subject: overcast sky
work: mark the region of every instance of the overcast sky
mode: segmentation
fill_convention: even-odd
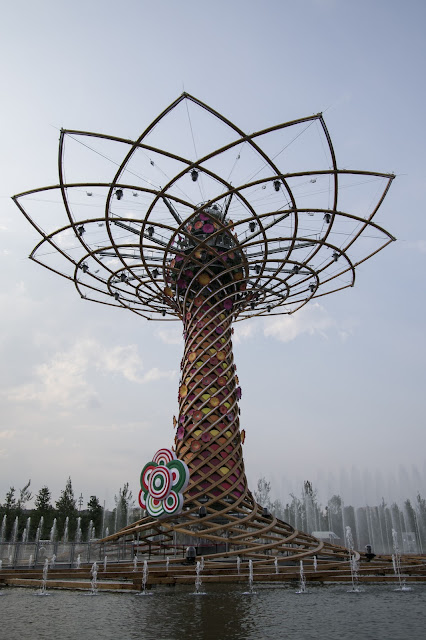
[[[425,378],[425,274],[426,240],[424,194],[425,158],[425,38],[426,4],[421,0],[305,0],[125,1],[15,0],[2,10],[0,157],[1,360],[0,503],[10,485],[21,488],[30,477],[34,491],[47,484],[56,500],[70,475],[77,495],[96,495],[110,507],[119,487],[128,481],[136,495],[141,468],[158,448],[171,445],[182,346],[180,329],[147,322],[133,314],[82,301],[71,284],[26,259],[39,238],[9,198],[15,193],[57,182],[58,127],[101,132],[134,139],[184,89],[215,108],[248,132],[323,111],[340,167],[397,173],[377,220],[399,240],[359,268],[355,287],[308,305],[295,316],[244,323],[236,333],[235,355],[242,389],[241,422],[246,431],[245,462],[251,488],[262,475],[272,481],[275,496],[284,499],[308,478],[318,488],[322,499],[342,490],[346,502],[373,502],[426,491]]]

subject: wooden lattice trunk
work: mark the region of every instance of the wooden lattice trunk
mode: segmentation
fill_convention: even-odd
[[[238,402],[241,396],[233,355],[231,317],[221,300],[217,301],[213,298],[208,302],[204,301],[198,306],[194,305],[185,317],[185,346],[182,364],[182,382],[179,395],[179,416],[176,443],[177,456],[186,462],[190,470],[190,484],[187,491],[188,498],[216,499],[220,498],[237,499],[246,491],[247,487],[243,461]]]

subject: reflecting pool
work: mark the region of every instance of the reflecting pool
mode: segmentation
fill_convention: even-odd
[[[362,586],[361,593],[349,593],[347,584],[307,586],[307,593],[296,594],[297,587],[256,584],[256,594],[243,594],[243,585],[222,585],[203,583],[204,595],[194,594],[194,587],[156,587],[150,597],[127,593],[111,593],[101,592],[93,596],[83,592],[50,590],[50,597],[35,597],[33,588],[4,588],[0,593],[0,637],[9,640],[20,640],[30,638],[46,640],[105,639],[129,640],[135,638],[146,640],[212,639],[217,640],[259,640],[263,639],[322,640],[399,640],[424,638],[426,623],[426,584],[414,583],[410,592],[396,592],[393,584],[373,584]]]

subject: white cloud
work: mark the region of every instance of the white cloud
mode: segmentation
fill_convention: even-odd
[[[152,368],[143,376],[142,381],[143,383],[147,382],[154,381],[164,378],[169,378],[171,379],[175,377],[177,372],[174,370],[166,371],[162,371],[157,368]]]
[[[132,383],[143,384],[165,378],[172,378],[176,375],[176,371],[162,371],[155,367],[143,373],[143,364],[136,345],[117,346],[113,348],[106,349],[101,343],[91,339],[77,341],[69,350],[58,352],[46,362],[35,368],[35,380],[4,392],[10,400],[18,403],[36,401],[43,406],[57,405],[66,410],[84,408],[96,408],[100,406],[99,396],[90,381],[90,371],[120,375]]]
[[[136,345],[129,345],[122,347],[118,346],[98,354],[99,360],[98,368],[100,368],[111,373],[119,373],[129,381],[139,383],[144,382],[144,377],[140,375],[143,368],[141,359],[138,354]]]
[[[182,344],[183,347],[182,329],[180,325],[178,327],[157,329],[155,334],[163,343],[168,344],[177,344],[175,345]]]
[[[239,322],[234,324],[234,342],[237,344],[241,343],[244,340],[251,338],[256,332],[258,328],[258,323],[256,319],[251,319],[243,322]]]
[[[307,333],[310,335],[319,334],[325,338],[328,330],[336,327],[336,322],[318,302],[305,306],[295,314],[282,316],[265,320],[264,335],[273,337],[282,342],[288,342],[293,340],[302,334]]]

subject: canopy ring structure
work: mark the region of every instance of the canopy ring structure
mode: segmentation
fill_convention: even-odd
[[[292,561],[314,556],[326,559],[348,559],[348,549],[321,541],[279,520],[257,503],[247,484],[242,451],[246,432],[240,428],[240,389],[232,347],[234,324],[256,317],[292,314],[323,296],[354,286],[357,267],[396,239],[374,220],[395,176],[391,174],[338,168],[329,133],[321,113],[284,123],[249,134],[193,96],[183,93],[147,127],[137,140],[74,130],[61,130],[59,145],[59,183],[15,195],[14,202],[42,237],[29,258],[73,282],[81,298],[132,311],[146,319],[183,323],[184,348],[178,394],[179,414],[174,420],[176,456],[186,463],[191,474],[181,514],[157,519],[148,515],[105,539],[134,538],[159,553],[179,536],[186,541],[201,539],[212,547],[205,557],[212,560],[240,556],[270,563],[279,552]]]

